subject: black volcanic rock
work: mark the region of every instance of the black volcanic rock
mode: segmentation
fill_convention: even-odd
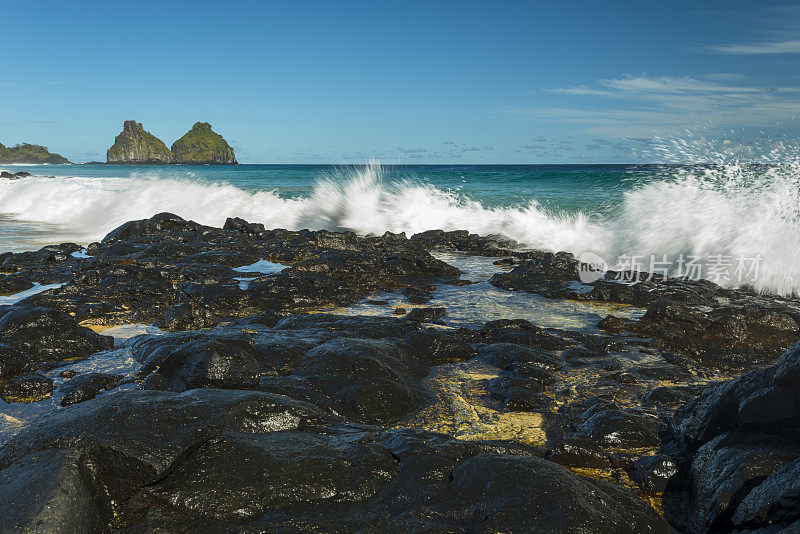
[[[180,393],[136,391],[108,395],[48,414],[13,438],[0,452],[0,531],[101,532],[111,528],[132,531],[175,531],[178,525],[189,531],[292,531],[299,525],[313,531],[382,530],[387,531],[436,530],[668,532],[669,526],[632,490],[578,476],[560,466],[533,456],[533,449],[504,442],[467,442],[423,431],[381,428],[344,422],[306,402],[287,396],[266,393],[202,389]]]
[[[0,343],[0,379],[5,379],[21,372],[30,366],[30,359],[18,349],[5,343]]]
[[[446,309],[442,307],[436,308],[413,308],[405,317],[407,320],[424,323],[429,323],[440,322],[446,315]]]
[[[654,279],[630,285],[604,280],[575,288],[575,260],[566,254],[502,251],[504,245],[463,232],[427,232],[409,239],[401,234],[360,236],[351,232],[270,229],[235,218],[218,229],[166,213],[124,224],[77,256],[78,244],[64,243],[29,252],[0,254],[0,292],[11,293],[39,284],[63,284],[0,310],[0,370],[3,380],[43,385],[53,375],[67,407],[52,406],[61,398],[12,408],[23,414],[45,412],[39,419],[0,417],[0,531],[162,532],[401,531],[667,531],[648,499],[679,529],[693,531],[777,531],[797,521],[798,369],[791,350],[777,366],[724,383],[744,367],[765,366],[799,333],[800,300],[680,280]],[[502,281],[515,289],[573,300],[553,303],[582,319],[560,330],[522,319],[481,321],[458,303],[449,308],[449,325],[432,325],[389,315],[398,302],[452,298],[462,273],[429,254],[428,247],[515,258],[526,265]],[[91,354],[95,345],[72,351],[88,330],[133,323],[157,326],[168,333],[151,330],[83,363],[63,362]],[[591,308],[604,301],[642,304],[622,318],[609,317],[595,330]],[[518,301],[546,307],[547,301],[522,293]],[[282,264],[257,273],[258,260]],[[441,313],[421,310],[427,321]],[[487,306],[499,290],[489,288]]]
[[[186,221],[179,216],[169,213],[163,213],[157,214],[148,219],[127,222],[112,231],[103,238],[102,242],[106,243],[128,239],[142,235],[162,231],[169,230],[177,226],[186,226]],[[195,223],[191,223],[196,227],[199,226]]]
[[[82,327],[69,315],[54,309],[14,305],[0,307],[0,342],[13,346],[33,362],[55,361],[85,357],[99,351],[113,348],[113,338],[98,334],[88,328]]]
[[[22,401],[26,402],[43,398],[49,396],[53,390],[53,380],[39,373],[24,373],[16,376],[6,382],[0,390],[0,396],[7,401]]]
[[[566,292],[569,283],[578,280],[578,267],[579,263],[572,254],[561,252],[555,254],[551,253],[544,253],[532,259],[526,259],[521,263],[508,272],[499,272],[492,276],[490,283],[494,286],[509,290],[522,290],[542,294],[546,296],[556,296]]]
[[[427,372],[427,366],[415,364],[415,360],[405,347],[388,341],[378,340],[339,339],[327,342],[308,352],[294,370],[294,375],[303,378],[329,396],[338,400],[353,410],[362,422],[383,424],[395,421],[418,410],[428,399],[419,381]]]
[[[124,377],[122,375],[97,372],[82,374],[72,379],[59,389],[63,396],[61,402],[61,406],[67,406],[90,400],[96,397],[100,391],[114,388]]]
[[[181,333],[151,338],[146,337],[132,344],[132,355],[144,364],[139,374],[144,389],[162,389],[176,391],[182,391],[199,387],[211,387],[235,389],[257,389],[260,375],[266,371],[267,363],[263,362],[259,352],[246,335],[230,336],[214,336],[190,333]]]
[[[794,344],[774,366],[751,372],[708,389],[700,396],[689,402],[675,414],[674,430],[690,467],[685,475],[689,500],[689,528],[695,532],[717,529],[784,527],[800,519],[800,492],[791,477],[800,459],[800,344]]]
[[[30,177],[31,174],[23,171],[15,173],[11,173],[6,171],[0,171],[0,178],[4,178],[12,180],[16,180],[22,178]]]

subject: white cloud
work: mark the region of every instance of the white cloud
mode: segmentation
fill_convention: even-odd
[[[716,46],[710,46],[703,49],[703,51],[720,54],[751,55],[776,54],[791,54],[800,53],[800,40],[787,40],[783,41],[769,41],[746,43],[732,44]]]
[[[740,75],[713,74],[706,76],[669,76],[653,77],[644,75],[598,80],[593,84],[545,91],[574,97],[575,102],[587,102],[582,108],[572,106],[527,108],[523,107],[507,108],[508,112],[545,122],[575,123],[584,125],[582,132],[627,137],[662,135],[674,135],[683,129],[713,126],[725,127],[756,126],[760,128],[788,122],[800,111],[800,89],[793,87],[768,87],[745,83]],[[612,100],[599,105],[591,97],[601,97]]]
[[[627,92],[662,93],[747,93],[760,92],[759,88],[726,85],[719,83],[701,80],[687,76],[681,77],[668,77],[627,76],[623,78],[600,80],[601,84],[612,89]]]
[[[614,96],[612,92],[605,90],[593,88],[585,85],[567,88],[545,89],[545,91],[555,93],[578,95],[609,96]]]

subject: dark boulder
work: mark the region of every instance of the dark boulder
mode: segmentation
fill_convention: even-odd
[[[619,462],[617,458],[628,457],[629,459],[640,456],[642,450],[654,450],[661,445],[662,424],[658,418],[652,415],[631,409],[623,410],[614,403],[606,400],[594,398],[594,405],[572,420],[563,437],[556,441],[552,450],[548,452],[547,458],[563,465],[594,468],[611,466]]]
[[[683,385],[679,386],[663,386],[657,387],[649,391],[643,400],[644,405],[654,408],[661,409],[674,409],[697,397],[704,389],[704,385]]]
[[[23,373],[17,375],[6,382],[0,390],[0,395],[5,401],[22,402],[28,402],[38,400],[50,396],[53,390],[53,380],[39,373]]]
[[[31,174],[27,172],[23,171],[15,173],[11,173],[6,171],[0,171],[0,178],[4,178],[14,180],[31,176]]]
[[[800,337],[800,315],[797,311],[784,307],[751,303],[743,306],[719,306],[709,309],[660,298],[653,301],[640,321],[627,321],[609,316],[597,326],[611,332],[629,331],[659,340],[659,345],[713,370],[721,370],[728,373],[754,369],[775,362],[779,355]]]
[[[257,389],[259,377],[262,373],[277,374],[262,358],[261,354],[246,335],[217,335],[201,333],[187,333],[153,337],[145,336],[134,341],[131,346],[132,356],[143,364],[138,376],[142,383],[142,388],[176,391],[181,391],[201,387],[233,389]]]
[[[415,308],[406,314],[405,319],[407,320],[424,323],[434,323],[442,321],[446,314],[446,309],[442,307],[436,308]]]
[[[323,430],[250,434],[226,433],[221,441],[205,444],[192,454],[191,461],[182,463],[165,479],[149,489],[149,493],[189,513],[230,521],[245,521],[258,518],[272,510],[296,503],[366,502],[397,474],[397,464],[389,452],[380,445],[375,434],[344,426]]]
[[[431,292],[427,290],[415,287],[407,287],[402,290],[403,295],[408,303],[418,305],[425,304],[431,300]]]
[[[582,295],[583,299],[605,302],[628,304],[635,306],[645,307],[658,298],[650,291],[652,287],[647,287],[643,284],[638,284],[634,285],[604,280],[599,280],[593,284],[593,289],[589,292]]]
[[[716,530],[733,530],[732,517],[744,503],[742,516],[747,515],[745,510],[760,509],[770,509],[775,503],[768,500],[775,488],[771,483],[759,490],[766,480],[800,457],[800,441],[760,434],[749,434],[732,433],[722,434],[699,449],[692,462],[690,473],[689,525],[693,532],[704,532]],[[780,517],[784,521],[793,521],[800,518],[800,509],[795,508]],[[755,526],[767,526],[767,517],[756,514],[747,519],[757,520]],[[753,495],[746,504],[742,501],[752,493]],[[792,494],[790,489],[785,495]],[[782,488],[782,493],[789,488]]]
[[[61,402],[61,406],[67,406],[90,400],[96,397],[100,391],[111,389],[117,385],[123,378],[123,375],[96,372],[83,374],[69,380],[60,390],[63,395]]]
[[[795,459],[770,475],[742,499],[731,518],[731,522],[735,525],[744,527],[750,524],[777,525],[792,525],[797,528],[798,509],[800,509],[800,459]]]
[[[246,254],[229,250],[212,250],[185,255],[182,259],[182,263],[198,263],[225,266],[238,267],[252,264],[256,262],[259,258]]]
[[[177,227],[184,228],[196,228],[200,226],[196,223],[188,222],[176,215],[169,213],[159,213],[148,219],[130,221],[113,230],[103,238],[102,243],[106,244],[129,239],[146,234],[171,230]]]
[[[560,466],[536,457],[504,456],[481,454],[462,462],[452,473],[450,482],[425,502],[425,511],[439,524],[456,524],[469,531],[496,532],[615,532],[621,533],[670,532],[671,528],[641,499],[630,490],[608,483],[577,476]]]
[[[207,444],[218,442],[227,431],[232,435],[259,434],[295,429],[312,424],[330,424],[337,419],[306,403],[283,396],[254,392],[212,390],[206,389],[179,394],[151,391],[133,391],[104,396],[46,414],[38,419],[37,424],[24,429],[0,450],[0,530],[35,532],[100,532],[107,529],[114,503],[124,503],[142,489],[164,479],[193,453]],[[244,472],[230,474],[238,479]]]
[[[512,343],[499,342],[484,345],[477,347],[477,353],[479,357],[488,363],[502,369],[509,369],[516,364],[533,364],[547,370],[557,370],[563,367],[561,359],[550,351],[540,348]]]
[[[343,339],[329,341],[308,352],[295,368],[294,375],[303,378],[327,395],[336,399],[350,408],[362,422],[387,424],[398,420],[420,409],[428,399],[419,379],[427,373],[427,367],[418,364],[406,346],[387,340]]]
[[[329,413],[346,420],[352,420],[356,418],[352,410],[341,402],[326,395],[305,380],[288,376],[262,376],[259,380],[259,391],[283,396],[310,404],[325,412]]]
[[[693,450],[724,432],[734,430],[771,433],[778,431],[790,431],[800,426],[800,396],[796,393],[800,387],[800,344],[796,344],[784,353],[776,365],[745,374],[733,380],[722,383],[706,390],[703,395],[692,400],[676,413],[676,433],[688,450]]]
[[[98,334],[91,330],[81,326],[69,315],[54,309],[14,305],[0,308],[0,342],[14,346],[34,362],[66,360],[85,357],[102,350],[113,348],[113,338]]]
[[[365,296],[366,291],[350,283],[326,275],[299,271],[293,268],[289,268],[274,276],[256,279],[249,284],[248,291],[252,298],[255,306],[262,310],[271,310],[325,307],[329,306],[338,307],[356,303]]]
[[[503,403],[507,410],[512,411],[533,411],[545,409],[550,403],[549,399],[542,393],[544,388],[539,382],[512,377],[504,376],[492,379],[488,384],[487,389],[491,396],[495,399]]]
[[[499,272],[493,275],[489,281],[493,285],[500,288],[510,290],[520,290],[550,296],[562,296],[570,291],[569,284],[578,281],[578,262],[573,255],[565,252],[543,253],[534,259],[527,259],[508,272]]]
[[[489,343],[511,343],[544,349],[565,349],[575,345],[574,341],[568,339],[556,332],[538,327],[525,319],[503,319],[486,322],[474,340]]]
[[[456,279],[461,275],[459,270],[440,260],[435,259],[428,252],[417,250],[402,250],[390,253],[378,250],[339,250],[324,249],[308,253],[303,260],[292,265],[298,271],[322,274],[368,287],[404,286],[410,284],[417,284],[427,280],[449,280]]]
[[[512,249],[518,248],[519,244],[507,238],[500,236],[480,236],[464,230],[445,231],[437,229],[414,234],[409,241],[413,245],[429,250],[435,249],[442,250],[455,250],[475,255],[494,257],[512,254]]]
[[[91,457],[79,451],[42,449],[34,451],[18,459],[0,472],[0,532],[23,532],[33,534],[65,534],[102,532],[113,518],[113,509],[104,485],[97,472],[97,466]]]
[[[551,461],[566,466],[584,468],[605,468],[614,465],[614,452],[610,451],[607,445],[589,439],[585,436],[577,435],[571,435],[562,439],[551,449],[547,452],[546,458]]]
[[[223,230],[230,230],[244,233],[257,234],[264,232],[265,228],[263,224],[259,223],[250,223],[238,217],[230,218],[229,216],[226,220],[223,226]]]
[[[410,346],[420,361],[429,366],[434,366],[471,359],[476,355],[475,350],[467,341],[450,332],[431,328],[427,328],[404,335],[402,341]]]
[[[800,344],[796,344],[783,354],[776,365],[745,374],[737,378],[709,388],[676,412],[673,429],[690,468],[685,475],[689,500],[689,525],[692,531],[774,528],[784,528],[800,519],[800,508],[791,504],[797,500],[793,484],[787,477],[800,457],[800,443],[797,432],[800,422]]]
[[[588,418],[580,427],[580,432],[594,442],[601,443],[609,446],[625,448],[636,448],[657,447],[660,443],[660,424],[658,419],[654,416],[622,410],[605,410],[597,413]]]
[[[8,378],[25,370],[30,366],[30,360],[20,351],[14,347],[4,343],[0,343],[0,379]]]
[[[668,456],[661,454],[650,456],[641,457],[632,463],[632,478],[643,491],[653,494],[663,493],[671,479],[677,474],[678,468],[674,459]]]
[[[24,277],[17,274],[12,274],[0,277],[0,295],[11,295],[25,291],[33,287],[35,285],[31,281]]]
[[[527,383],[536,383],[540,387],[544,388],[553,384],[558,380],[557,375],[543,367],[537,363],[512,363],[509,368],[509,372],[511,377],[522,379]]]

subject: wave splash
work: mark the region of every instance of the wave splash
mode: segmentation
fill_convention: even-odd
[[[616,214],[594,218],[582,213],[555,213],[543,209],[535,200],[518,207],[488,207],[456,192],[442,190],[421,181],[388,182],[377,163],[320,179],[309,197],[282,198],[276,191],[249,192],[229,184],[204,182],[183,178],[69,178],[35,177],[22,180],[0,182],[0,213],[13,220],[50,225],[60,230],[60,236],[84,243],[102,238],[109,231],[127,221],[166,211],[209,225],[221,226],[229,215],[264,224],[267,228],[351,230],[361,234],[405,231],[407,235],[431,229],[465,229],[481,235],[500,234],[532,248],[579,253],[592,251],[613,264],[619,256],[664,257],[720,255],[731,258],[760,255],[758,278],[749,284],[760,291],[787,295],[800,292],[800,162],[765,166],[733,163],[699,167],[670,167],[652,180],[630,186]]]

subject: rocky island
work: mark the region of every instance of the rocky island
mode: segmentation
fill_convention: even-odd
[[[70,164],[69,160],[60,155],[49,152],[47,147],[26,143],[18,144],[12,147],[7,147],[0,143],[0,163],[20,163],[43,164]]]
[[[211,125],[206,122],[196,122],[191,130],[173,144],[171,150],[175,163],[192,164],[237,164],[234,152],[222,136],[212,131]]]
[[[172,155],[165,143],[150,133],[144,130],[142,124],[132,120],[125,120],[122,132],[115,138],[115,142],[107,152],[107,163],[159,164],[172,163],[173,159]]]
[[[173,144],[170,151],[165,143],[144,129],[141,123],[128,119],[124,124],[123,130],[115,139],[115,143],[107,152],[107,163],[128,164],[237,164],[234,152],[223,137],[212,131],[210,123],[200,122],[196,123],[191,130]]]
[[[126,223],[84,249],[71,243],[0,255],[0,293],[14,295],[45,283],[48,289],[0,309],[0,394],[8,403],[0,418],[0,532],[346,532],[353,531],[522,532],[775,532],[800,525],[800,397],[800,300],[655,275],[630,285],[614,282],[614,272],[590,284],[576,284],[580,264],[571,254],[524,250],[508,240],[460,231],[361,236],[348,232],[271,230],[235,217],[215,229],[166,213]],[[536,306],[568,306],[593,318],[580,328],[554,328],[514,318],[459,320],[458,307],[477,287],[500,298],[512,292]],[[467,267],[477,263],[494,273],[481,280]],[[144,325],[134,337],[119,334],[126,325]]]

